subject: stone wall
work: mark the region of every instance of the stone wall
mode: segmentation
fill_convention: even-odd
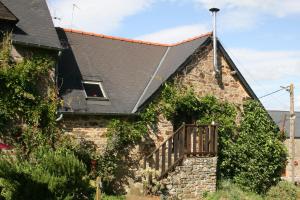
[[[216,75],[214,71],[213,62],[213,52],[211,47],[204,49],[200,49],[193,60],[189,64],[186,68],[186,73],[181,76],[183,84],[189,86],[193,87],[195,91],[199,96],[214,95],[219,99],[228,101],[234,103],[238,105],[242,104],[244,100],[250,97],[246,90],[233,72],[233,70],[225,59],[225,57],[219,51],[218,54],[220,55],[218,60],[221,70],[220,76]]]
[[[182,165],[176,167],[174,172],[169,173],[168,177],[161,182],[165,185],[169,192],[170,197],[174,199],[182,199],[186,200],[190,199],[192,200],[197,199],[202,199],[204,192],[214,192],[216,189],[216,175],[217,157],[190,157],[185,159],[184,158]]]
[[[294,165],[295,173],[295,181],[299,182],[300,184],[300,140],[299,138],[295,138],[295,161]],[[284,143],[285,143],[285,145],[288,150],[288,155],[289,155],[288,159],[288,163],[286,167],[285,173],[283,173],[283,177],[288,180],[291,180],[291,170],[292,172],[291,165],[294,163],[291,163],[291,157],[290,159],[291,154],[290,151],[291,153],[290,139],[286,139]]]
[[[70,135],[74,137],[76,140],[80,141],[81,139],[85,139],[85,140],[94,142],[100,152],[103,151],[106,145],[107,139],[106,137],[107,127],[108,124],[110,119],[106,117],[96,116],[76,116],[70,115],[72,116],[65,115],[61,124],[63,129],[65,133]]]

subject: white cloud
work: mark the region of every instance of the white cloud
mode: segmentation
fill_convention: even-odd
[[[193,25],[188,25],[175,27],[167,29],[160,30],[160,31],[140,36],[135,39],[137,39],[155,42],[166,43],[173,43],[177,42],[193,37],[197,36],[204,33],[208,32],[209,28],[205,25],[199,24],[191,24]]]
[[[256,80],[275,80],[282,79],[288,76],[291,77],[296,77],[300,78],[300,51],[262,51],[250,49],[230,49],[230,52],[232,52],[233,56],[231,56],[233,59],[238,58],[237,66],[240,62],[248,72],[249,71]],[[240,70],[243,71],[243,68],[240,67]],[[247,72],[244,73],[247,74]]]
[[[124,18],[135,14],[142,11],[148,7],[152,4],[154,0],[99,0],[86,0],[82,1],[76,0],[47,0],[50,8],[51,13],[57,17],[61,18],[61,21],[55,20],[56,26],[60,26],[68,28],[73,24],[72,28],[79,29],[87,31],[103,33],[109,33],[115,30],[120,27]],[[79,7],[74,9],[74,18],[72,24],[72,9],[74,3]]]
[[[260,0],[194,0],[195,2],[199,3],[207,9],[215,6],[218,7],[222,8],[225,10],[239,10],[242,12],[245,10],[250,10],[256,12],[260,12],[269,14],[277,16],[277,17],[281,17],[293,14],[299,14],[300,12],[300,1],[298,0],[264,0],[263,2]]]
[[[221,23],[224,27],[226,29],[242,30],[246,28],[251,28],[262,22],[263,16],[268,15],[278,17],[284,17],[289,15],[300,14],[300,1],[298,0],[245,0],[193,0],[196,4],[202,8],[208,9],[212,7],[219,7],[223,11],[219,14],[221,15],[220,20]]]

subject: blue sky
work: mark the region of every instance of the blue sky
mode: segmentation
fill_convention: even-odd
[[[259,97],[274,91],[293,82],[295,86],[295,101],[296,110],[300,111],[300,0],[294,0],[195,0],[47,0],[52,16],[61,20],[53,20],[56,26],[64,27],[105,34],[149,41],[168,43],[176,42],[211,31],[211,14],[208,9],[214,6],[222,9],[218,14],[218,37],[250,85]],[[289,95],[287,91],[282,91],[261,99],[267,109],[280,110],[289,110]],[[77,5],[73,12],[73,4]]]

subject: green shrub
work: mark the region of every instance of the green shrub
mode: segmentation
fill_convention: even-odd
[[[263,200],[263,198],[257,194],[256,193],[244,191],[242,188],[235,184],[229,181],[222,181],[219,185],[217,192],[208,194],[208,196],[203,199],[210,200],[222,200],[226,199],[231,200]]]
[[[290,183],[286,181],[281,181],[275,186],[271,187],[269,191],[267,192],[266,196],[266,200],[283,200],[281,199],[288,200],[296,200],[297,198],[297,187],[291,183]]]
[[[280,139],[281,136],[277,127],[265,110],[257,101],[248,101],[244,106],[244,110],[238,136],[233,145],[229,146],[229,150],[232,154],[228,156],[228,166],[232,171],[232,178],[236,184],[237,183],[245,188],[258,193],[265,193],[272,185],[276,185],[280,180],[281,173],[286,164],[287,155],[285,147],[283,143]]]
[[[30,155],[30,160],[21,160],[15,157],[13,158],[6,156],[2,156],[0,162],[0,180],[1,196],[7,200],[24,199],[79,199],[88,199],[93,193],[89,186],[89,180],[85,177],[86,171],[84,164],[77,159],[72,152],[61,149],[54,151],[48,148],[42,148]]]

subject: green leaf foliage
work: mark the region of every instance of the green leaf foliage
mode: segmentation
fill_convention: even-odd
[[[104,183],[104,191],[109,194],[122,193],[125,191],[120,191],[120,187],[121,183],[130,170],[129,168],[132,164],[132,160],[129,154],[130,150],[137,144],[141,141],[142,137],[148,132],[147,127],[145,122],[137,120],[125,120],[115,119],[110,121],[107,134],[108,140],[106,148],[104,152],[100,157],[97,164],[98,173],[102,179]]]
[[[60,104],[57,94],[56,87],[53,78],[55,59],[50,53],[39,50],[28,51],[22,60],[15,62],[10,56],[11,43],[9,38],[4,38],[0,52],[0,140],[14,147],[12,155],[6,152],[0,152],[0,199],[14,200],[57,199],[89,199],[94,192],[89,186],[89,172],[84,161],[83,156],[73,149],[72,145],[67,146],[62,142],[64,137],[56,124],[57,109]]]
[[[247,101],[244,106],[244,111],[240,127],[239,128],[239,134],[232,148],[233,155],[231,158],[230,156],[233,174],[232,178],[235,182],[253,191],[260,193],[265,193],[270,186],[277,184],[280,180],[280,175],[285,166],[286,162],[287,153],[284,145],[283,145],[279,131],[275,124],[261,105],[255,101]]]
[[[296,186],[289,182],[285,181],[281,181],[276,185],[271,187],[269,191],[267,192],[265,200],[281,200],[283,199],[288,200],[296,200],[297,198],[297,189],[299,192],[299,188],[296,187]]]
[[[72,199],[88,199],[93,192],[89,187],[89,183],[86,177],[87,172],[84,164],[77,159],[73,152],[63,149],[58,149],[54,151],[49,148],[40,148],[30,155],[30,159],[25,160],[15,159],[15,158],[2,155],[0,162],[0,180],[1,196],[7,200],[24,199],[65,199],[63,200]]]
[[[246,101],[242,109],[238,106],[228,102],[219,100],[213,96],[198,97],[195,93],[192,88],[184,87],[175,82],[172,84],[166,84],[159,99],[146,108],[144,116],[148,117],[148,121],[156,122],[155,118],[159,113],[163,113],[166,118],[172,121],[174,128],[179,127],[183,122],[188,123],[195,123],[205,125],[215,122],[218,126],[218,144],[218,179],[230,179],[244,188],[259,193],[265,193],[271,186],[276,184],[280,179],[281,172],[285,166],[287,157],[286,150],[277,126],[272,120],[259,102],[252,100]]]

